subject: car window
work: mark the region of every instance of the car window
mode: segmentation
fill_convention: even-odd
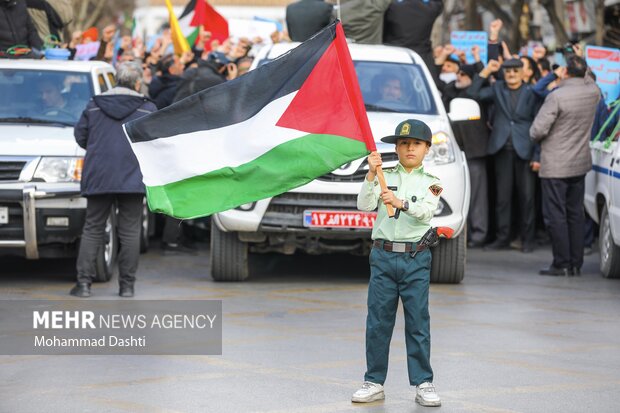
[[[432,94],[422,68],[416,64],[408,64],[367,61],[354,61],[354,65],[367,111],[392,112],[436,115],[437,109]],[[257,63],[258,67],[270,62],[272,59],[264,59]]]
[[[437,114],[437,110],[428,84],[420,65],[379,62],[357,61],[354,64],[360,87],[367,110],[374,111],[399,112],[421,114]]]
[[[47,71],[19,69],[0,69],[0,122],[11,122],[58,123],[74,125],[77,121],[93,93],[93,86],[88,73]]]

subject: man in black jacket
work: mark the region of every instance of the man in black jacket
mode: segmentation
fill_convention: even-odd
[[[452,127],[458,144],[465,154],[470,175],[471,189],[471,196],[467,222],[467,236],[469,248],[482,247],[488,235],[489,220],[487,180],[487,146],[489,133],[486,121],[486,107],[482,106],[480,119],[457,122],[452,122]],[[484,68],[481,62],[470,65],[466,64],[460,65],[456,81],[451,82],[446,85],[442,94],[442,99],[447,112],[450,112],[450,102],[456,98],[471,98],[469,92],[475,73]]]
[[[532,169],[533,165],[535,146],[530,139],[529,130],[541,104],[541,100],[533,91],[530,85],[524,84],[522,75],[523,63],[518,59],[509,59],[501,66],[505,80],[499,80],[491,85],[485,85],[488,77],[500,69],[500,63],[492,59],[481,72],[475,76],[469,91],[471,97],[483,103],[495,103],[495,110],[491,133],[486,152],[494,157],[496,181],[496,240],[485,247],[489,249],[508,249],[510,242],[510,232],[512,213],[512,193],[515,186],[518,192],[521,220],[520,224],[523,252],[530,252],[534,249],[535,235],[535,206],[534,202],[536,175]]]
[[[36,49],[41,49],[42,45],[42,41],[38,34],[34,25],[28,13],[25,1],[21,0],[0,0],[0,52],[4,52],[11,47],[18,45]]]
[[[437,79],[438,73],[436,73],[434,66],[434,62],[430,37],[434,22],[441,13],[443,9],[443,1],[439,0],[393,0],[385,13],[383,41],[385,44],[404,47],[408,48],[418,53],[425,62],[433,77]]]
[[[161,74],[153,78],[149,86],[149,96],[155,103],[158,109],[162,109],[172,104],[177,90],[178,85],[184,70],[184,66],[179,57],[172,54],[168,54],[161,59],[158,63],[158,70]]]
[[[96,259],[98,251],[101,247],[106,221],[114,204],[118,209],[118,223],[117,228],[121,246],[119,254],[119,296],[124,297],[133,297],[135,278],[138,265],[140,242],[141,217],[145,190],[138,162],[122,129],[123,124],[155,111],[155,105],[145,97],[137,92],[140,87],[142,72],[141,67],[131,62],[120,63],[117,69],[118,85],[114,88],[93,98],[88,104],[75,128],[74,133],[77,143],[86,150],[81,183],[82,195],[88,199],[85,222],[82,234],[77,262],[77,284],[69,294],[80,297],[89,297],[91,283],[95,276]]]
[[[324,0],[301,0],[287,6],[286,11],[286,23],[291,40],[297,42],[303,42],[322,29],[330,24],[332,20],[332,15],[333,5],[325,2]]]
[[[179,82],[173,101],[176,102],[207,88],[223,83],[227,80],[226,76],[230,70],[233,73],[235,65],[231,63],[224,53],[220,52],[210,52],[206,60],[198,59],[198,67],[189,69],[183,73]]]

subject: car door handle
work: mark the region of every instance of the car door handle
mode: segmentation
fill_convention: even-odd
[[[616,158],[612,158],[611,160],[610,167],[614,167],[613,166],[615,159]]]

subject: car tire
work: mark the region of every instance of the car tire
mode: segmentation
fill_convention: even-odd
[[[154,222],[152,215],[149,210],[146,198],[143,198],[143,206],[141,220],[140,245],[140,253],[142,254],[147,252],[149,248],[150,242],[150,237],[152,234],[152,226]]]
[[[606,206],[603,206],[601,214],[599,240],[600,260],[600,266],[601,274],[606,278],[620,278],[620,249],[614,242],[611,231],[611,223],[608,211]]]
[[[112,206],[108,219],[106,220],[105,229],[104,241],[101,246],[97,255],[96,266],[95,282],[108,282],[112,278],[117,265],[119,244],[117,230],[117,221],[116,206]]]
[[[430,276],[430,283],[437,283],[458,284],[463,280],[465,271],[466,255],[466,239],[465,230],[458,237],[451,239],[441,239],[438,245],[432,251],[432,262]]]
[[[225,232],[219,229],[213,220],[211,221],[210,266],[210,274],[214,281],[242,281],[248,278],[249,274],[248,261],[248,246],[246,242],[240,241],[236,232]]]

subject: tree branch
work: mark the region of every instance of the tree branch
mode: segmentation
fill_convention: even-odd
[[[560,45],[568,42],[569,38],[563,23],[560,18],[555,8],[554,2],[551,0],[540,0],[540,4],[544,7],[548,14],[552,24],[553,25],[557,43]]]
[[[85,27],[89,27],[99,20],[102,11],[107,2],[105,1],[96,1],[96,6],[94,10],[86,21]]]

